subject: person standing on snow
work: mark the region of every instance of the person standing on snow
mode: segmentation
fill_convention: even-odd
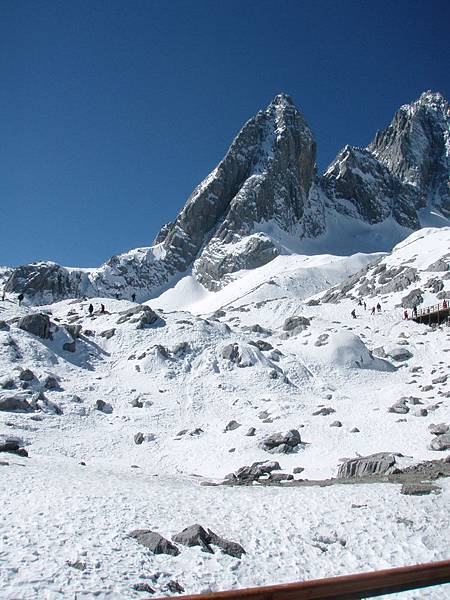
[[[409,318],[407,309],[404,310],[404,314],[403,316],[404,320],[408,320],[408,318]]]
[[[89,314],[92,317],[94,309],[93,305],[91,304],[93,303],[91,303],[88,308]]]
[[[133,304],[135,302],[136,298],[136,294],[133,292],[131,296]]]
[[[371,315],[375,315],[376,308],[374,305],[371,310]]]
[[[356,315],[355,309],[354,308],[351,312],[351,316],[355,319],[357,318]]]
[[[18,296],[18,302],[20,307],[22,300],[23,302],[24,297],[24,294],[22,293],[21,292]]]
[[[378,302],[376,307],[378,312],[381,312],[381,304],[379,303]]]

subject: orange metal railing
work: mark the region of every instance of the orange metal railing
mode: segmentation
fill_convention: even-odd
[[[312,600],[316,599],[343,600],[370,598],[386,594],[391,594],[443,584],[450,583],[450,560],[428,563],[364,573],[286,584],[202,594],[180,596],[185,600]],[[443,592],[441,597],[450,598],[450,590],[446,590],[448,595]]]

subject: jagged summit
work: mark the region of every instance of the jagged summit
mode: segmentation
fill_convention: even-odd
[[[176,219],[162,227],[151,247],[135,249],[112,258],[99,268],[90,270],[67,269],[53,263],[30,264],[15,269],[7,281],[6,290],[25,293],[34,302],[47,302],[80,295],[130,297],[134,291],[140,301],[147,300],[171,286],[185,274],[190,273],[209,290],[217,290],[232,280],[236,272],[260,267],[279,255],[290,251],[336,253],[387,250],[411,232],[425,224],[429,214],[442,225],[447,225],[450,214],[450,112],[448,104],[441,94],[427,91],[416,101],[400,108],[387,128],[377,133],[372,143],[365,149],[345,146],[321,177],[317,176],[315,139],[304,117],[287,94],[277,94],[266,108],[247,121],[233,141],[223,160],[192,192]]]

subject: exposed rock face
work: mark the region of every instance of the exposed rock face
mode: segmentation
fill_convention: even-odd
[[[374,140],[368,148],[379,161],[403,184],[412,186],[416,193],[412,198],[416,209],[422,208],[431,202],[447,216],[450,216],[450,187],[448,174],[450,169],[450,108],[447,102],[439,93],[425,92],[415,103],[403,106],[397,111],[392,122],[384,131],[378,132]]]
[[[266,108],[248,121],[238,134],[221,162],[193,192],[175,220],[163,226],[151,247],[137,249],[112,257],[100,268],[89,270],[68,269],[51,262],[32,263],[13,270],[6,283],[6,292],[24,293],[28,301],[37,304],[73,297],[107,296],[130,299],[133,291],[140,302],[154,296],[188,269],[192,268],[194,276],[209,290],[216,290],[227,284],[236,271],[262,266],[279,255],[286,239],[312,239],[325,232],[330,217],[342,215],[354,220],[356,229],[359,223],[363,229],[388,219],[410,230],[420,228],[419,210],[426,207],[450,217],[450,192],[448,176],[450,168],[450,108],[443,96],[427,92],[415,102],[400,108],[389,127],[377,134],[373,142],[365,149],[344,147],[322,177],[317,177],[315,164],[316,146],[311,130],[289,96],[280,93]],[[408,287],[408,273],[386,285]],[[138,328],[152,323],[147,313],[138,322]],[[361,290],[370,291],[368,287],[361,281]],[[397,239],[403,235],[399,228]]]
[[[407,227],[415,229],[419,227],[419,220],[410,200],[414,194],[414,190],[402,185],[398,178],[391,174],[388,168],[382,164],[367,150],[346,146],[339,154],[323,176],[321,183],[326,195],[332,202],[335,209],[342,214],[352,217],[360,218],[371,224],[379,223],[391,216],[398,222]]]
[[[374,475],[386,475],[395,471],[395,454],[386,452],[382,452],[367,456],[348,460],[341,464],[338,471],[337,478],[341,479],[345,478],[373,476]]]

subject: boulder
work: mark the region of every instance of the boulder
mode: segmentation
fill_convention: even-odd
[[[428,410],[424,408],[420,408],[420,409],[415,410],[413,414],[418,417],[424,417],[428,415]]]
[[[442,490],[437,486],[433,485],[429,483],[403,483],[401,490],[401,494],[408,495],[427,495],[433,492],[439,492]]]
[[[48,315],[43,313],[34,313],[25,316],[20,319],[18,324],[19,328],[31,334],[44,339],[51,339],[50,326],[50,319]]]
[[[282,433],[275,433],[266,438],[261,444],[261,447],[268,452],[274,452],[287,453],[292,452],[301,441],[300,433],[295,428]]]
[[[271,473],[269,477],[269,481],[274,482],[279,482],[293,480],[294,478],[292,474],[282,473],[277,473],[279,472],[275,473]]]
[[[256,428],[252,427],[250,427],[245,435],[248,436],[254,436],[256,432]]]
[[[112,405],[102,400],[97,400],[95,406],[96,409],[106,414],[111,414],[113,411]]]
[[[194,524],[184,529],[180,532],[172,537],[173,541],[189,547],[196,546],[200,546],[202,550],[209,553],[214,553],[210,545],[210,536],[200,524]]]
[[[130,308],[120,313],[121,317],[120,316],[116,324],[121,324],[128,321],[133,322],[137,322],[139,327],[154,323],[158,319],[158,315],[147,305],[138,305]]]
[[[227,540],[216,534],[212,530],[208,529],[209,543],[219,547],[222,551],[224,553],[235,558],[241,558],[243,554],[246,554],[246,552],[242,546],[238,543]]]
[[[392,347],[386,351],[386,355],[396,361],[403,361],[407,360],[412,357],[412,353],[410,351],[403,347],[397,346],[393,346],[395,347]]]
[[[134,440],[135,444],[139,445],[143,443],[144,439],[144,434],[141,432],[139,432],[134,435]]]
[[[81,325],[77,324],[78,325],[70,324],[65,324],[64,327],[69,334],[74,339],[78,339],[80,336],[82,329]]]
[[[254,346],[258,348],[261,351],[268,351],[273,349],[273,346],[269,343],[263,340],[261,340],[251,341],[253,340],[249,341],[249,344]]]
[[[166,584],[165,589],[168,591],[173,594],[179,594],[184,592],[185,591],[184,587],[177,581],[175,580],[171,580]]]
[[[158,533],[150,530],[140,529],[131,532],[128,536],[147,548],[154,554],[166,554],[174,556],[178,556],[180,552],[178,548]]]
[[[298,474],[302,473],[305,469],[302,467],[294,467],[293,472],[294,474]]]
[[[110,328],[112,329],[105,330],[100,333],[100,336],[106,339],[108,339],[112,338],[115,334],[116,329],[114,328]]]
[[[19,375],[19,379],[22,381],[30,381],[36,378],[33,372],[29,369],[24,369],[20,371]]]
[[[437,436],[445,434],[449,431],[449,427],[448,425],[444,423],[439,423],[441,424],[430,424],[428,428],[428,429],[432,434]]]
[[[0,331],[9,331],[9,326],[4,320],[0,320]]]
[[[246,553],[243,547],[237,543],[226,540],[209,529],[206,531],[200,524],[195,524],[186,528],[181,532],[172,537],[173,541],[190,547],[193,546],[200,546],[204,552],[214,553],[211,544],[219,547],[224,553],[237,558],[241,558],[242,555]]]
[[[300,316],[293,316],[286,319],[283,325],[283,330],[287,332],[294,332],[292,331],[298,332],[302,331],[308,328],[310,324],[310,319],[306,317]]]
[[[60,390],[61,388],[57,377],[53,375],[47,375],[44,380],[43,383],[44,388],[48,390]]]
[[[249,466],[244,466],[240,468],[234,473],[231,474],[225,478],[231,480],[232,482],[245,483],[250,483],[262,476],[269,475],[272,471],[282,469],[277,461],[264,461],[262,462],[256,462]]]
[[[394,404],[390,407],[388,408],[388,412],[393,413],[400,414],[404,414],[408,413],[410,409],[409,408],[406,404],[404,399],[401,399]]]
[[[144,582],[139,582],[132,585],[132,589],[135,591],[140,592],[145,592],[150,594],[154,594],[156,592],[155,591],[148,583]]]
[[[134,398],[130,403],[131,406],[137,408],[143,408],[143,402],[138,398]]]
[[[68,351],[66,352],[74,353],[76,350],[76,343],[74,339],[72,342],[67,342],[63,344],[63,350]]]
[[[234,420],[231,420],[226,426],[224,431],[226,432],[228,431],[232,431],[240,427],[241,425],[241,424]]]
[[[223,348],[221,354],[222,358],[223,358],[237,364],[239,363],[240,354],[239,353],[239,347],[237,343],[233,343],[228,345]]]
[[[332,407],[323,407],[312,413],[313,416],[326,416],[336,412]]]
[[[342,422],[341,422],[337,420],[335,421],[333,421],[330,425],[330,427],[342,427]]]
[[[439,451],[444,451],[450,449],[450,433],[444,433],[444,434],[436,436],[431,442],[430,447],[432,450]]]
[[[387,475],[396,471],[396,457],[399,454],[384,452],[347,460],[341,464],[338,470],[337,477],[339,479],[345,479],[357,477],[364,477],[382,475]]]
[[[18,394],[14,395],[0,395],[0,411],[6,411],[29,412],[33,412],[34,408],[30,405],[26,396]]]

